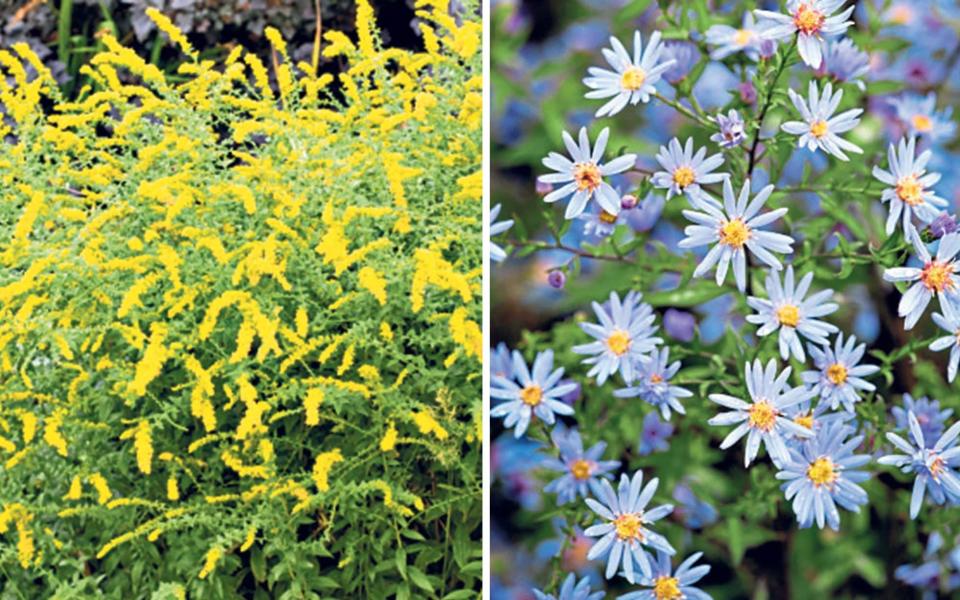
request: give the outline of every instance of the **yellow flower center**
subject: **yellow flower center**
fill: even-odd
[[[656,600],[682,600],[684,597],[679,588],[680,586],[678,579],[674,577],[664,576],[655,578],[653,590]]]
[[[821,138],[828,133],[828,123],[824,120],[820,119],[813,122],[810,127],[810,133],[816,138]]]
[[[613,521],[616,533],[619,539],[624,541],[633,540],[642,541],[644,537],[642,530],[642,518],[640,513],[627,513],[619,516]]]
[[[920,205],[923,201],[922,194],[924,190],[922,186],[914,175],[909,175],[900,179],[895,186],[895,191],[898,197],[904,202],[911,206]]]
[[[795,305],[786,304],[778,308],[776,312],[776,316],[780,323],[785,326],[796,327],[799,321],[800,316],[798,307]]]
[[[812,429],[814,424],[814,418],[812,412],[805,414],[801,414],[794,417],[793,420],[796,424],[800,425],[809,429]]]
[[[921,272],[920,279],[923,284],[928,290],[939,293],[954,288],[954,283],[951,277],[954,271],[951,264],[932,260],[924,266]]]
[[[694,170],[687,166],[680,166],[673,173],[673,181],[681,188],[685,188],[694,182],[696,177]]]
[[[630,349],[631,339],[627,332],[623,330],[618,329],[613,331],[606,341],[607,345],[611,352],[620,357]]]
[[[580,480],[587,480],[591,474],[591,464],[589,461],[582,459],[577,460],[571,465],[570,470],[575,479]]]
[[[779,411],[766,401],[762,400],[754,403],[748,410],[748,425],[753,428],[768,431],[774,427]]]
[[[753,32],[749,30],[740,29],[735,32],[733,40],[735,44],[739,46],[746,46],[752,41],[753,37]]]
[[[832,485],[838,478],[838,472],[833,462],[828,457],[820,457],[810,464],[807,470],[807,477],[817,487],[824,485]]]
[[[593,191],[600,186],[602,176],[599,168],[593,162],[575,163],[574,170],[574,179],[577,184],[578,189],[582,191],[587,190]]]
[[[930,472],[932,477],[936,480],[938,480],[940,473],[945,469],[946,465],[945,461],[942,457],[938,456],[934,458],[929,467]]]
[[[798,30],[807,35],[812,35],[819,32],[825,20],[824,14],[808,4],[801,4],[794,15],[794,23]]]
[[[826,373],[828,379],[835,385],[840,385],[846,382],[848,376],[848,372],[845,366],[839,363],[834,363],[827,368]]]
[[[617,220],[617,215],[608,212],[604,210],[599,214],[599,221],[609,224],[614,224]]]
[[[719,242],[736,249],[742,248],[750,237],[750,230],[743,221],[742,219],[737,218],[726,223],[721,226],[719,232]]]
[[[650,381],[655,384],[663,382],[663,378],[661,375],[657,374],[652,374],[650,377]]]
[[[534,384],[523,388],[519,393],[521,401],[531,407],[537,406],[542,400],[542,390],[539,386]]]
[[[932,128],[933,124],[932,120],[929,116],[921,114],[912,115],[911,121],[914,128],[919,132],[929,132]]]
[[[624,90],[631,91],[639,90],[644,84],[646,77],[644,70],[636,66],[631,66],[624,71],[621,76],[621,85]]]

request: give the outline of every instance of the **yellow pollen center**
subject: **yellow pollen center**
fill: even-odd
[[[812,413],[806,414],[801,414],[793,418],[793,421],[797,424],[812,430],[814,423],[814,419]]]
[[[896,184],[895,191],[898,197],[904,202],[911,206],[920,205],[923,201],[922,195],[923,191],[923,187],[913,175],[909,175],[900,179]]]
[[[740,29],[735,32],[733,40],[735,44],[739,46],[746,46],[752,41],[753,37],[753,32],[749,30]]]
[[[742,219],[737,218],[724,224],[720,227],[719,234],[719,242],[736,249],[742,248],[748,240],[750,236],[750,231]]]
[[[776,312],[776,316],[780,323],[785,326],[796,327],[799,321],[800,316],[798,306],[786,304],[778,308]]]
[[[574,166],[574,179],[577,184],[578,189],[582,191],[587,190],[593,191],[600,186],[601,180],[601,173],[597,165],[592,162],[578,163]]]
[[[920,132],[929,132],[932,128],[932,119],[926,115],[920,114],[916,114],[911,119],[912,124],[915,129]]]
[[[640,513],[627,513],[619,516],[613,521],[616,533],[619,539],[624,541],[631,540],[643,541],[644,536],[642,530],[642,519]]]
[[[818,10],[807,4],[801,4],[794,15],[794,23],[798,30],[808,35],[815,34],[819,32],[825,20],[824,14]]]
[[[681,188],[685,188],[694,182],[696,177],[694,170],[687,166],[680,166],[673,173],[673,181]]]
[[[600,212],[599,219],[600,221],[609,224],[614,224],[617,220],[617,215],[608,212],[604,210]]]
[[[810,464],[807,470],[807,477],[816,487],[833,484],[838,479],[838,473],[833,462],[828,457],[820,457]]]
[[[580,480],[585,480],[589,478],[591,474],[591,465],[589,461],[582,459],[577,460],[571,465],[570,470],[575,479]]]
[[[629,334],[623,330],[617,329],[608,337],[606,343],[611,352],[612,352],[618,356],[621,356],[629,350],[631,342]]]
[[[843,364],[836,363],[829,366],[826,371],[827,378],[835,385],[840,385],[846,382],[848,375],[847,369]]]
[[[951,277],[953,274],[953,267],[949,264],[932,260],[924,266],[920,275],[920,279],[923,284],[928,290],[939,293],[954,288],[954,283]]]
[[[522,389],[519,393],[520,398],[523,403],[532,407],[538,405],[542,400],[542,389],[537,385],[531,385]]]
[[[631,91],[639,90],[644,84],[646,77],[646,73],[639,67],[633,66],[626,69],[621,76],[621,85],[624,90]]]
[[[679,589],[680,585],[678,579],[674,577],[665,576],[661,576],[655,579],[653,590],[656,600],[682,600],[684,596]]]
[[[828,125],[826,121],[821,119],[813,122],[810,127],[810,133],[815,137],[819,139],[826,135],[828,131]]]
[[[757,401],[749,409],[748,425],[753,428],[768,431],[774,427],[778,413],[776,409],[766,401]]]
[[[929,467],[931,475],[935,480],[939,478],[940,473],[944,470],[946,464],[943,458],[938,456],[934,458]]]
[[[655,384],[663,382],[663,378],[661,375],[657,374],[652,374],[650,377],[650,381]]]

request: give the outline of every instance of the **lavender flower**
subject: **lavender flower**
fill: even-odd
[[[721,113],[717,114],[716,121],[720,128],[719,132],[712,135],[710,139],[724,148],[729,148],[737,146],[742,143],[745,138],[744,122],[735,109],[731,109],[726,117]]]
[[[925,439],[935,439],[943,433],[946,420],[954,413],[953,409],[947,408],[942,409],[939,400],[930,400],[926,396],[915,399],[908,393],[904,393],[902,399],[903,407],[893,406],[891,410],[898,430],[906,430],[909,426],[908,414],[913,413],[916,418]]]
[[[651,411],[645,416],[638,446],[638,454],[645,456],[657,452],[667,451],[669,448],[668,438],[672,435],[674,428],[668,421],[662,421],[656,411]]]
[[[577,496],[588,497],[589,486],[595,485],[599,478],[608,479],[613,478],[610,472],[620,467],[620,461],[601,461],[607,443],[600,441],[584,452],[583,444],[579,431],[574,428],[569,429],[559,422],[551,433],[551,438],[560,455],[558,459],[550,457],[544,459],[543,466],[548,469],[562,473],[560,477],[550,482],[544,487],[544,491],[557,494],[557,503],[561,505],[575,500]]]

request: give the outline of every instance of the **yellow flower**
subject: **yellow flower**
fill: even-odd
[[[168,332],[167,325],[161,322],[153,322],[150,327],[150,337],[142,358],[136,365],[134,378],[127,388],[137,397],[145,395],[147,386],[161,373],[164,364],[171,354],[169,350],[163,343]]]
[[[389,425],[387,430],[380,442],[380,450],[383,452],[388,452],[394,449],[396,445],[398,434],[399,433],[392,422]]]
[[[171,501],[176,501],[180,499],[180,494],[176,477],[172,475],[168,478],[166,487],[167,489],[167,498]]]
[[[344,460],[339,448],[334,450],[322,453],[316,457],[313,469],[313,480],[319,492],[324,492],[329,490],[328,477],[333,465]]]
[[[161,13],[156,8],[150,7],[145,10],[147,16],[155,23],[160,30],[167,34],[170,39],[179,46],[184,53],[194,58],[198,57],[198,53],[194,50],[192,46],[180,29],[175,26],[170,19]]]
[[[67,441],[60,431],[66,413],[65,409],[60,408],[56,410],[50,416],[46,418],[45,423],[43,438],[46,443],[55,449],[63,457],[68,456]]]
[[[411,416],[421,433],[426,434],[432,434],[440,440],[444,440],[450,437],[448,433],[435,419],[426,409],[421,411],[412,412]]]
[[[199,579],[204,579],[211,573],[212,573],[223,554],[222,548],[217,547],[213,547],[205,554],[204,564],[198,576]]]
[[[380,305],[386,305],[387,297],[386,287],[387,283],[385,278],[378,272],[374,269],[366,266],[361,268],[358,274],[358,279],[360,286],[367,290],[376,298]]]
[[[324,399],[324,391],[320,388],[310,388],[307,392],[304,398],[305,421],[308,426],[314,426],[319,424],[319,408]]]

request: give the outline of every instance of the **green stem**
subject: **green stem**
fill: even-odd
[[[659,93],[655,93],[654,97],[665,104],[673,108],[682,114],[706,127],[713,129],[716,129],[716,124],[697,114],[681,104],[677,101],[668,99]]]
[[[70,43],[70,35],[71,29],[73,0],[61,0],[61,3],[58,16],[58,38],[57,42],[58,48],[58,59],[65,65],[69,65]]]
[[[763,121],[769,108],[772,103],[773,94],[780,77],[788,64],[790,57],[797,45],[797,37],[794,40],[781,58],[777,67],[772,81],[767,88],[763,104],[755,124],[755,131],[749,154],[749,161],[747,175],[750,178],[756,163],[756,154],[759,144],[759,139]]]

